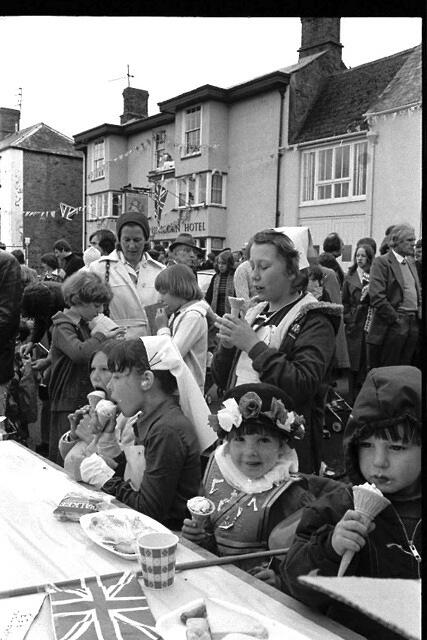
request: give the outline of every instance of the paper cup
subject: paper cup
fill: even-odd
[[[162,589],[170,587],[174,581],[177,544],[179,540],[178,536],[172,533],[155,533],[140,534],[137,538],[137,546],[141,569],[142,577],[145,586],[150,589]]]

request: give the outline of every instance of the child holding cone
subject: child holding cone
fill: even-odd
[[[304,510],[292,547],[281,567],[282,575],[292,595],[312,606],[317,606],[338,621],[369,638],[393,640],[396,636],[391,631],[340,604],[314,592],[298,582],[298,577],[314,570],[324,576],[346,575],[379,578],[419,579],[421,558],[421,371],[412,366],[393,366],[374,369],[370,371],[358,396],[344,433],[344,447],[347,473],[353,485],[341,486]]]

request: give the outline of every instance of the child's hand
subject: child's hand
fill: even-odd
[[[50,359],[48,358],[42,358],[34,361],[33,361],[32,365],[31,365],[34,370],[38,371],[42,371],[49,367],[51,363]]]
[[[155,323],[157,330],[168,326],[168,318],[165,309],[161,307],[157,309],[155,317]]]
[[[332,537],[331,543],[334,550],[341,557],[347,549],[357,553],[362,549],[366,542],[366,538],[369,533],[374,530],[375,524],[372,522],[366,525],[364,515],[357,511],[353,510],[348,510],[340,521],[336,525]]]
[[[265,567],[261,565],[262,566],[256,566],[249,570],[248,569],[248,573],[254,577],[274,587],[280,588],[280,580],[273,570]]]
[[[126,335],[126,327],[120,326],[112,329],[111,329],[104,334],[106,339],[124,339]]]
[[[67,415],[70,425],[70,432],[71,438],[75,440],[80,439],[77,432],[77,428],[80,422],[84,415],[86,415],[89,411],[89,405],[87,405],[78,409],[73,413]]]
[[[205,540],[208,535],[203,527],[198,523],[188,518],[184,518],[183,524],[181,532],[184,538],[188,539],[197,544]]]

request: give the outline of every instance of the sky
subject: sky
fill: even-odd
[[[149,91],[149,116],[159,112],[157,103],[205,84],[226,88],[297,62],[301,36],[300,18],[279,17],[243,18],[145,17],[0,16],[0,107],[18,108],[18,89],[22,87],[21,129],[42,122],[70,137],[104,123],[119,124],[123,108],[122,90],[127,86],[127,65],[130,65],[131,86]],[[352,67],[393,54],[421,43],[421,18],[341,18],[341,42],[344,46],[342,56],[347,67]]]

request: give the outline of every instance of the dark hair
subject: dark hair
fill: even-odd
[[[369,237],[365,237],[360,239],[357,241],[356,249],[361,245],[367,245],[371,246],[375,256],[377,250],[377,246],[376,242],[373,238]]]
[[[60,251],[67,251],[71,252],[72,250],[71,246],[67,240],[63,239],[58,239],[54,244],[52,249],[56,249]]]
[[[21,317],[19,324],[19,328],[18,337],[20,342],[24,341],[30,336],[31,330],[28,322],[22,318]]]
[[[86,304],[93,303],[106,304],[110,302],[113,296],[110,286],[99,276],[93,272],[83,271],[77,271],[67,278],[62,285],[62,290],[65,302],[69,306],[80,304]]]
[[[394,442],[402,441],[404,444],[411,443],[415,445],[421,445],[422,438],[421,433],[420,422],[411,416],[407,416],[400,420],[386,424],[381,428],[375,423],[367,423],[357,429],[354,434],[352,440],[356,445],[362,440],[369,439],[372,435],[376,438],[387,440]]]
[[[108,367],[111,372],[122,372],[133,369],[141,376],[145,371],[151,370],[145,345],[141,339],[127,339],[118,341],[111,350],[108,356]],[[156,370],[151,372],[158,381],[161,389],[165,394],[170,395],[176,392],[177,386],[175,377],[167,370]]]
[[[199,300],[203,298],[203,294],[197,282],[197,278],[191,268],[183,264],[173,264],[159,272],[155,280],[155,287],[158,292],[163,293],[167,292],[173,295],[184,299],[188,301],[195,300]]]
[[[41,256],[40,261],[48,266],[53,269],[58,269],[59,267],[59,263],[57,258],[54,253],[46,253]]]
[[[350,274],[354,273],[357,269],[356,255],[359,249],[361,248],[365,251],[369,266],[369,271],[375,256],[373,249],[370,244],[364,244],[358,243],[354,255],[353,260],[353,264],[349,267],[348,272]]]
[[[229,273],[234,273],[236,267],[233,255],[231,251],[230,250],[226,250],[219,253],[216,257],[216,267],[219,260],[220,260],[225,263],[227,268],[226,272]]]
[[[422,239],[418,239],[415,244],[415,248],[422,248]]]
[[[328,234],[324,240],[323,245],[323,251],[330,253],[337,251],[341,252],[343,244],[343,242],[339,235],[335,232],[331,232],[333,233]]]
[[[270,244],[276,247],[278,253],[285,263],[288,275],[293,275],[296,277],[292,282],[291,291],[302,290],[302,286],[306,278],[302,277],[299,270],[299,253],[296,249],[291,239],[283,233],[275,231],[274,229],[267,229],[257,232],[250,240],[248,246],[248,256],[254,244]]]
[[[18,249],[11,251],[12,256],[13,254],[20,264],[25,264],[25,257],[23,252],[21,249]]]
[[[42,282],[35,282],[27,286],[23,292],[22,307],[22,315],[29,318],[38,319],[44,318],[49,320],[49,325],[51,317],[58,311],[63,310],[65,305],[62,291],[61,284],[53,281],[46,281]]]
[[[318,264],[312,263],[308,268],[308,278],[312,280],[317,280],[320,286],[323,282],[324,276],[321,268]]]
[[[255,419],[251,419],[242,422],[238,428],[234,427],[228,432],[221,429],[218,429],[217,435],[220,440],[225,440],[229,442],[237,436],[258,434],[270,436],[276,439],[283,443],[289,444],[289,440],[285,431],[278,430],[270,425],[267,420],[263,420],[262,417]]]
[[[94,233],[90,236],[89,241],[92,241],[94,237],[98,237],[98,244],[100,249],[107,255],[114,251],[116,244],[116,236],[111,230],[107,229],[100,229]]]
[[[332,253],[328,252],[324,252],[319,256],[318,260],[319,264],[323,266],[331,269],[335,271],[336,271],[337,267],[337,262],[335,257]]]

